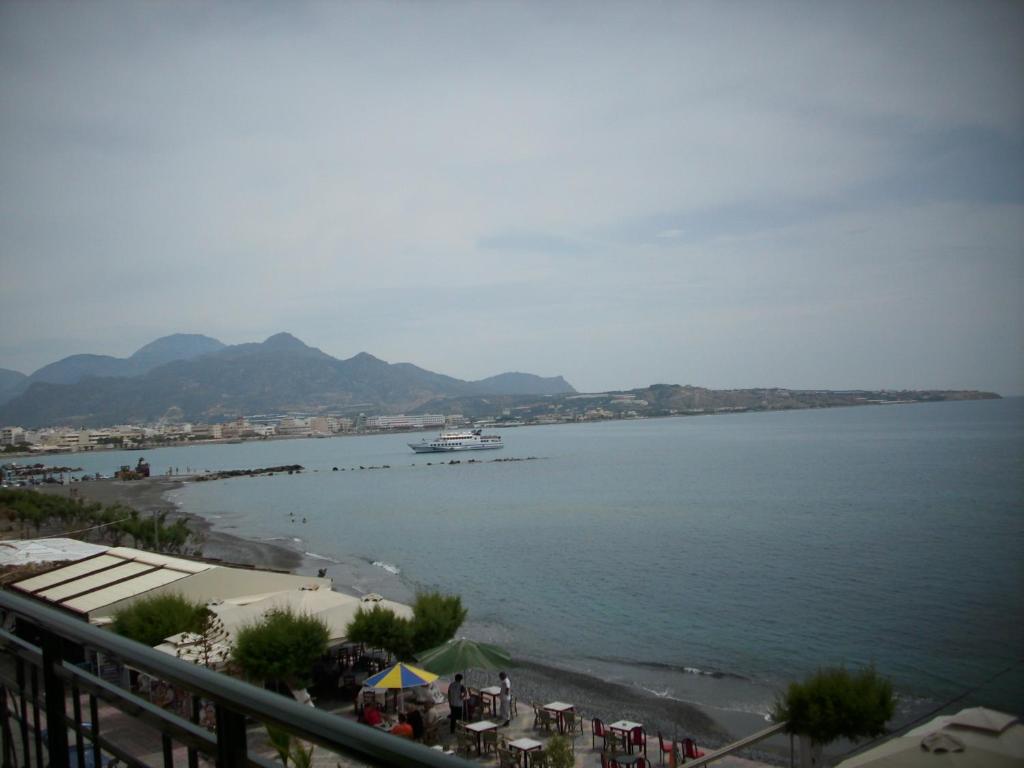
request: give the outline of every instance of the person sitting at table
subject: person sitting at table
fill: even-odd
[[[384,720],[374,704],[370,703],[365,706],[360,717],[360,721],[371,726],[377,726]]]
[[[412,729],[414,740],[422,740],[425,728],[423,715],[418,708],[414,708],[406,714],[406,720]]]
[[[390,733],[394,735],[413,740],[414,736],[413,728],[407,721],[406,715],[403,713],[398,713],[398,723],[390,729]]]

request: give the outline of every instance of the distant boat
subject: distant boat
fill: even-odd
[[[407,444],[417,453],[447,452],[471,450],[498,449],[503,447],[502,438],[498,435],[483,435],[481,429],[474,429],[466,431],[443,431],[433,440],[424,440],[418,443]]]

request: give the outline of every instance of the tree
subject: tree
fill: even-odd
[[[411,657],[414,648],[413,643],[414,632],[412,622],[395,614],[392,610],[376,605],[368,611],[361,607],[346,628],[346,636],[349,641],[361,643],[370,647],[381,648],[401,659],[407,659]]]
[[[802,683],[791,683],[785,696],[777,700],[773,713],[774,720],[787,722],[786,731],[801,737],[801,763],[809,768],[820,764],[822,747],[840,738],[853,740],[885,734],[885,724],[892,717],[895,705],[891,683],[877,674],[873,666],[856,673],[851,673],[843,667],[821,669]]]
[[[309,681],[314,662],[326,652],[329,635],[327,625],[320,619],[306,615],[296,614],[290,610],[275,610],[268,613],[258,623],[242,628],[237,635],[231,657],[249,679],[264,682],[286,683],[293,688],[303,688]]]
[[[453,637],[466,618],[468,611],[462,605],[459,595],[446,595],[436,592],[418,593],[414,602],[413,635],[413,647],[415,651],[423,651],[441,644]]]
[[[143,598],[118,611],[114,615],[112,628],[115,633],[128,637],[151,647],[158,645],[167,637],[182,632],[202,632],[207,611],[204,605],[191,602],[179,594],[172,593]]]

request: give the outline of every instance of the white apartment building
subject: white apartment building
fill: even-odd
[[[14,445],[19,443],[26,442],[25,435],[25,431],[23,428],[14,426],[15,427],[3,427],[0,431],[0,445]]]
[[[366,418],[365,424],[366,428],[385,429],[404,429],[434,427],[445,427],[445,416],[437,414],[426,414],[415,416],[400,415],[392,416],[372,416]]]

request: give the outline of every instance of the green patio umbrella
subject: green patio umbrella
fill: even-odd
[[[482,669],[486,670],[501,669],[511,665],[511,657],[505,650],[496,646],[461,638],[450,640],[438,646],[416,655],[417,660],[423,669],[439,674],[448,675],[472,669]]]

